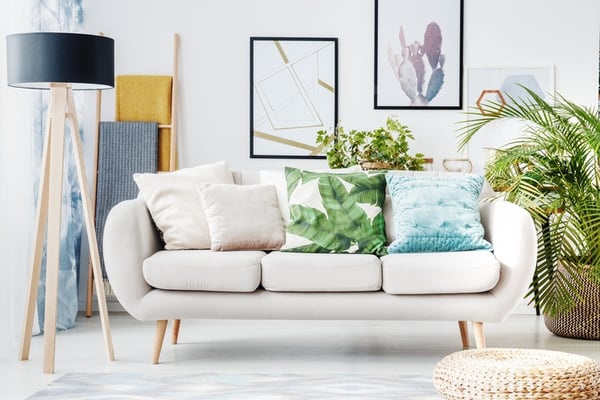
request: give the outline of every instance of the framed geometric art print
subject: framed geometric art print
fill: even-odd
[[[315,143],[317,131],[333,129],[337,121],[337,38],[260,37],[250,37],[250,158],[324,158],[322,148]]]
[[[513,105],[513,101],[527,98],[526,87],[547,101],[551,102],[554,95],[554,66],[479,67],[467,67],[467,93],[466,98],[467,110],[476,114],[469,114],[467,119],[478,118],[478,113],[484,114],[483,104],[492,101],[502,105],[506,104]],[[488,157],[496,150],[522,134],[521,123],[515,120],[505,120],[495,128],[489,127],[483,129],[469,141],[466,156],[471,160],[474,172],[483,173]]]

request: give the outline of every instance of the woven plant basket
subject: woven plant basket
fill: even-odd
[[[600,340],[600,285],[583,274],[582,277],[582,285],[579,293],[582,299],[571,311],[551,317],[545,315],[544,320],[546,327],[553,333],[558,336],[581,339]],[[558,267],[568,276],[563,267]]]
[[[441,396],[446,400],[523,400],[528,399],[551,400],[600,399],[600,363],[587,357],[563,352],[533,349],[488,348],[462,351],[448,355],[437,364],[433,373],[433,385]]]
[[[361,168],[364,170],[385,170],[392,169],[392,166],[388,163],[384,162],[372,161],[365,161],[361,163]]]

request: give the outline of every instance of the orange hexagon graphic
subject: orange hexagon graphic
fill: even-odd
[[[482,115],[490,116],[494,116],[498,114],[502,110],[506,104],[505,99],[500,90],[482,90],[480,95],[476,102],[476,105]],[[500,104],[498,111],[493,113],[488,111],[485,111],[481,104],[485,101],[494,101]]]

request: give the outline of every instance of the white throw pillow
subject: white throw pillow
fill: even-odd
[[[211,250],[216,251],[239,250],[269,250],[278,249],[285,243],[285,231],[281,214],[278,205],[275,187],[271,185],[239,185],[205,184],[199,183],[197,186],[207,219],[211,241]]]
[[[156,225],[163,234],[166,249],[170,250],[193,249],[210,249],[210,239],[207,221],[196,188],[197,182],[233,184],[233,178],[226,161],[221,161],[216,163],[189,168],[185,168],[169,173],[147,174],[134,174],[134,179],[139,189],[139,195],[145,202]]]

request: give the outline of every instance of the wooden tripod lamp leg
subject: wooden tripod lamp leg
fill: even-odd
[[[32,264],[31,279],[23,329],[21,346],[19,358],[26,361],[29,357],[32,329],[42,257],[44,234],[47,226],[46,241],[46,284],[44,326],[44,354],[43,369],[44,373],[54,373],[58,287],[60,251],[63,170],[65,135],[65,120],[69,120],[70,123],[75,160],[84,206],[84,216],[93,264],[100,314],[108,359],[112,361],[114,357],[106,304],[99,263],[99,257],[83,160],[82,148],[71,89],[67,84],[52,84],[50,103],[40,178],[40,190],[36,214],[36,231]]]
[[[94,223],[93,213],[85,170],[81,140],[79,136],[79,129],[76,118],[75,109],[72,92],[68,91],[68,106],[71,111],[69,120],[71,124],[72,141],[74,148],[76,170],[78,175],[83,206],[83,210],[84,218],[90,251],[90,257],[92,264],[92,270],[94,279],[103,334],[108,360],[111,361],[115,360],[114,354],[108,316],[105,293],[100,265],[100,259]]]
[[[46,123],[39,181],[38,198],[36,210],[35,225],[35,235],[32,259],[32,264],[25,316],[23,326],[21,341],[21,347],[19,356],[19,360],[28,360],[29,358],[31,339],[40,275],[45,233],[47,220],[48,202],[49,159],[50,135],[50,128],[52,111],[50,109],[47,114],[47,119]]]
[[[57,308],[61,223],[64,146],[64,127],[66,111],[67,93],[67,88],[63,86],[55,87],[51,88],[52,119],[50,131],[50,145],[48,209],[48,222],[46,252],[46,283],[44,329],[44,356],[43,369],[44,373],[54,373],[56,326]]]

